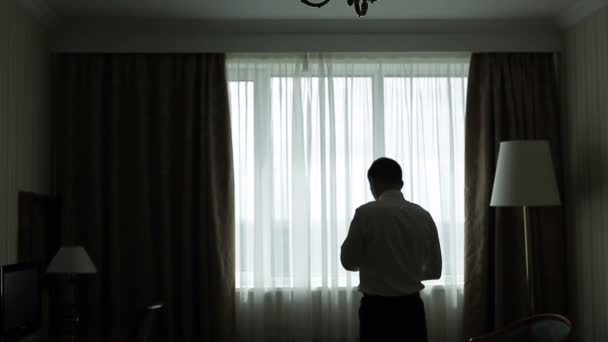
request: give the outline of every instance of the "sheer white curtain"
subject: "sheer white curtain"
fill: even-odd
[[[443,275],[440,280],[428,282],[423,293],[431,342],[458,341],[460,334],[463,274],[464,176],[464,118],[468,56],[371,54],[318,54],[284,55],[229,55],[228,64],[236,185],[236,242],[237,322],[239,341],[358,341],[358,274],[342,270],[339,259],[340,248],[355,209],[371,199],[366,178],[367,168],[376,157],[385,156],[396,159],[403,167],[405,185],[403,191],[406,198],[422,205],[430,211],[438,226],[444,262]]]

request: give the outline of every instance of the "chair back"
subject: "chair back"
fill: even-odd
[[[158,341],[161,339],[153,337],[155,323],[160,310],[165,306],[161,303],[156,303],[147,306],[143,311],[140,311],[140,315],[136,323],[130,331],[128,335],[121,339],[121,341],[126,342],[143,342]]]
[[[155,327],[155,321],[160,311],[164,305],[161,303],[155,303],[147,306],[142,318],[138,331],[137,338],[137,342],[147,342],[157,340],[152,336],[153,330],[154,325]]]
[[[529,317],[515,322],[508,325],[504,328],[484,336],[469,339],[469,342],[512,342],[516,341],[520,342],[562,342],[566,340],[571,333],[572,325],[570,321],[563,316],[552,314],[542,314]]]

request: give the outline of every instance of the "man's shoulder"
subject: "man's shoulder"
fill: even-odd
[[[410,206],[410,211],[415,212],[418,216],[433,221],[432,216],[429,211],[428,212],[425,208],[418,204],[412,202],[408,202]]]
[[[430,214],[425,208],[420,205],[416,203],[410,202],[408,202],[409,205],[412,211],[413,209],[421,214],[428,216],[430,216]]]
[[[406,202],[402,203],[389,202],[377,201],[372,201],[362,205],[356,209],[357,213],[364,214],[372,215],[378,213],[385,214],[387,211],[400,210],[406,209]]]
[[[394,212],[403,212],[403,211],[420,216],[425,217],[431,217],[430,213],[426,209],[419,205],[413,202],[405,201],[402,203],[394,204],[396,203],[384,203],[380,201],[372,201],[362,205],[356,209],[356,213],[361,215],[370,216],[377,214],[385,215],[387,211]]]
[[[365,215],[370,214],[377,211],[378,207],[379,209],[378,201],[371,201],[360,206],[356,209],[356,213]]]

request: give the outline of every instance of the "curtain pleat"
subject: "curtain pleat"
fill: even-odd
[[[54,111],[56,128],[58,190],[63,200],[63,243],[84,245],[98,268],[98,274],[81,278],[79,300],[83,334],[90,341],[122,341],[134,328],[143,308],[150,303],[159,301],[165,304],[158,325],[157,340],[162,341],[232,341],[234,306],[234,211],[232,153],[229,110],[224,56],[219,54],[185,55],[143,54],[57,54],[54,59]]]
[[[559,120],[560,113],[557,78],[553,53],[475,53],[471,60],[468,83],[466,118],[465,159],[465,299],[464,303],[465,333],[470,337],[496,329],[509,322],[528,314],[527,284],[526,280],[522,208],[490,208],[490,199],[500,141],[520,139],[546,139],[550,141],[558,179],[561,184],[561,146]],[[563,212],[561,207],[548,208],[530,208],[530,223],[533,232],[532,251],[537,312],[565,313],[567,300],[566,284],[565,229],[562,218]]]
[[[608,6],[605,6],[569,28],[564,35],[565,68],[566,74],[565,80],[567,100],[567,110],[563,113],[564,149],[566,181],[567,186],[565,203],[568,216],[568,255],[570,263],[570,312],[574,327],[574,341],[597,341],[608,340],[608,292],[608,247],[608,212],[605,207],[608,202],[607,180],[608,160],[608,136],[605,131],[608,126],[608,29]]]

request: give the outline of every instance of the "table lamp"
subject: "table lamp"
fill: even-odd
[[[525,246],[526,276],[528,285],[530,308],[532,314],[535,310],[535,303],[532,270],[531,233],[528,220],[528,207],[551,206],[557,206],[561,205],[549,143],[547,140],[516,140],[500,142],[498,158],[490,206],[495,207],[522,207],[523,213],[524,240]]]
[[[62,246],[47,267],[46,273],[53,274],[62,274],[68,276],[68,299],[66,305],[66,316],[73,338],[77,335],[78,324],[80,319],[76,308],[75,293],[75,280],[77,275],[88,274],[95,274],[97,270],[85,249],[80,246]]]

